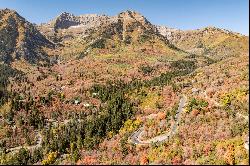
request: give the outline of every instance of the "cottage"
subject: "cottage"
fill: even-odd
[[[95,96],[99,93],[92,93],[93,96]]]
[[[77,99],[73,102],[77,105],[80,104],[80,100],[78,99]]]
[[[247,136],[245,142],[244,146],[246,150],[249,150],[249,136]]]
[[[193,94],[197,94],[201,91],[200,90],[196,88],[192,88],[192,92]]]
[[[86,103],[82,105],[84,105],[84,107],[89,107],[91,105],[87,103]]]

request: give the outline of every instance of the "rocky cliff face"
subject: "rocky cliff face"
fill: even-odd
[[[80,24],[79,20],[72,14],[64,12],[65,13],[63,13],[58,17],[55,19],[54,24],[54,29],[66,29],[70,27],[71,26],[75,26]]]
[[[57,43],[62,45],[62,52],[67,54],[67,50],[71,50],[71,55],[73,48],[75,52],[72,54],[81,54],[81,52],[89,52],[91,48],[102,49],[106,49],[106,51],[110,51],[115,50],[117,51],[130,46],[136,47],[133,51],[147,50],[150,46],[150,52],[159,52],[159,53],[170,50],[174,52],[176,51],[174,47],[170,45],[166,37],[157,32],[157,27],[150,23],[144,16],[137,12],[133,11],[124,11],[115,16],[111,16],[91,14],[76,16],[72,14],[67,13],[63,13],[51,21],[47,24],[43,24],[38,27],[40,31],[50,39]]]
[[[239,54],[248,50],[248,46],[245,44],[248,39],[248,37],[222,29],[210,27],[194,30],[180,30],[162,26],[152,25],[144,16],[137,12],[133,11],[124,11],[115,16],[111,16],[91,14],[77,16],[67,13],[63,13],[59,16],[47,24],[40,25],[39,28],[43,34],[54,41],[62,44],[67,42],[67,45],[78,45],[78,43],[85,43],[78,46],[82,48],[88,45],[104,49],[102,48],[111,49],[117,47],[121,47],[125,43],[126,45],[130,44],[139,48],[148,41],[153,49],[154,45],[159,50],[163,49],[158,45],[162,45],[166,48],[181,50],[188,53],[193,54],[210,56],[215,59],[221,59]]]
[[[90,14],[76,16],[72,14],[64,12],[54,19],[47,23],[36,26],[28,22],[14,11],[7,9],[0,11],[0,59],[6,62],[22,58],[33,63],[40,61],[47,61],[47,54],[53,55],[54,53],[58,55],[71,54],[77,55],[87,51],[93,48],[98,49],[105,49],[109,51],[118,51],[128,47],[132,47],[126,50],[136,51],[152,54],[174,54],[179,51],[185,52],[190,54],[203,55],[209,56],[215,59],[221,59],[243,53],[248,52],[248,37],[222,29],[211,27],[201,29],[185,31],[162,26],[157,26],[150,23],[144,16],[137,12],[133,11],[125,11],[113,16]]]
[[[163,35],[165,37],[170,41],[174,38],[174,36],[177,32],[181,32],[182,31],[177,29],[171,28],[169,28],[165,26],[156,26],[156,28],[159,34]]]
[[[92,28],[96,28],[110,21],[110,17],[106,16],[107,15],[88,14],[77,16],[74,15],[69,13],[64,12],[54,19],[47,23],[39,25],[38,28],[41,32],[42,33],[47,36],[47,38],[53,41],[58,43],[59,42],[70,39],[74,39],[77,37],[81,36],[86,36],[88,33]]]
[[[54,45],[49,41],[37,30],[35,26],[34,26],[19,15],[14,11],[7,9],[3,9],[5,10],[0,10],[0,60],[6,62],[10,62],[16,59],[23,59],[28,61],[32,63],[37,63],[40,61],[48,61],[48,58],[42,48],[53,48]]]
[[[54,27],[54,29],[65,29],[69,28],[73,26],[73,28],[77,28],[77,26],[81,25],[87,27],[99,26],[102,22],[103,23],[109,19],[110,19],[110,17],[103,15],[92,14],[88,14],[84,15],[76,16],[72,14],[64,12],[64,13],[61,14],[56,18],[50,22],[48,23]]]

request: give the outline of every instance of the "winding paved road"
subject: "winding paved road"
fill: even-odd
[[[178,123],[179,123],[180,119],[180,114],[181,114],[186,103],[187,98],[188,97],[184,96],[180,99],[179,105],[176,116],[175,117],[175,122],[172,128],[168,133],[157,136],[148,140],[143,141],[141,140],[141,136],[144,131],[143,127],[140,128],[132,134],[129,140],[131,142],[138,145],[145,145],[158,142],[159,143],[166,141],[166,140],[174,135],[176,131]]]

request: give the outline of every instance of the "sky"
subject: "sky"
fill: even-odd
[[[241,33],[245,35],[249,35],[249,0],[0,0],[0,9],[8,8],[16,11],[30,22],[38,24],[47,22],[63,12],[68,12],[76,15],[97,13],[95,14],[104,14],[112,16],[126,10],[133,10],[138,12],[145,16],[152,24],[161,25],[184,30],[197,29],[210,26],[227,29],[232,31]]]

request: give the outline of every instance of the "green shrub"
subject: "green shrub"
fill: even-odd
[[[103,39],[99,39],[97,40],[93,43],[91,45],[92,48],[98,48],[102,49],[105,48],[105,42],[107,42]]]
[[[208,106],[208,102],[202,99],[200,99],[192,98],[189,102],[187,106],[187,112],[190,112],[194,109],[196,109],[200,111],[203,111],[204,108]]]
[[[142,72],[144,72],[142,73],[146,75],[151,73],[154,69],[153,67],[147,65],[145,66],[140,66],[139,70]]]
[[[194,61],[186,60],[177,60],[179,61],[175,61],[171,63],[171,67],[175,69],[182,70],[186,70],[193,71],[196,67],[196,65]]]

